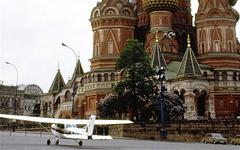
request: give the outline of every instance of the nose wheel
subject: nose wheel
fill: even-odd
[[[79,141],[79,146],[82,146],[83,142],[81,141]]]
[[[51,143],[50,139],[47,140],[47,145],[50,145]]]

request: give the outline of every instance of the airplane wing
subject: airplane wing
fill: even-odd
[[[89,120],[81,119],[64,119],[50,118],[38,117],[26,116],[16,115],[0,114],[0,118],[4,118],[8,119],[19,120],[33,122],[41,123],[58,124],[71,124],[84,125],[88,124]],[[128,120],[95,120],[94,125],[110,125],[125,124],[129,124],[133,123],[132,121]]]

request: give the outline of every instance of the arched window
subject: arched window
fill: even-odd
[[[107,82],[108,80],[108,74],[106,72],[104,75],[104,81]]]
[[[108,43],[108,54],[113,54],[113,43],[111,39],[110,39]]]
[[[201,49],[203,55],[205,52],[205,45],[203,41],[201,44]]]
[[[100,82],[102,81],[101,76],[101,74],[98,74],[97,77],[97,81]]]
[[[233,74],[233,81],[237,81],[237,73],[235,71]]]
[[[184,101],[185,99],[184,93],[185,94],[186,93],[185,89],[181,89],[180,92],[180,99]]]
[[[82,86],[83,84],[84,86],[84,78],[81,78],[80,82]]]
[[[115,81],[115,74],[113,73],[111,73],[111,81]]]
[[[218,40],[215,40],[214,43],[214,48],[215,52],[220,52],[220,45]]]
[[[208,77],[208,73],[206,72],[204,72],[203,75],[203,77],[207,78]]]
[[[67,91],[65,95],[65,100],[67,101],[71,101],[71,96],[72,96],[70,92],[71,91]]]
[[[88,77],[88,82],[91,83],[92,82],[92,78],[90,74]]]
[[[95,46],[94,56],[98,56],[99,54],[99,43],[97,42],[96,41]]]
[[[233,52],[233,42],[232,41],[228,41],[228,52]]]
[[[227,81],[227,76],[228,76],[226,72],[222,72],[222,79],[223,81]]]
[[[213,74],[213,78],[216,80],[219,80],[219,73],[218,72],[214,72]]]
[[[95,82],[95,75],[93,74],[92,78],[92,82]]]

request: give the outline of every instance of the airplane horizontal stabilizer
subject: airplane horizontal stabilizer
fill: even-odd
[[[62,136],[67,139],[71,139],[80,140],[88,140],[88,136],[86,135],[81,135],[67,134],[63,134]]]
[[[92,135],[92,139],[95,140],[109,140],[113,138],[109,135],[105,136],[101,135]]]

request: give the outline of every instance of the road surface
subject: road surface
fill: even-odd
[[[219,144],[213,145],[215,144],[192,143],[169,142],[165,142],[145,140],[125,139],[119,139],[99,141],[83,141],[83,146],[81,147],[77,146],[79,144],[72,140],[60,140],[59,145],[54,145],[54,139],[51,135],[43,134],[44,135],[28,133],[27,132],[26,136],[24,132],[20,133],[13,132],[10,136],[10,132],[0,132],[0,150],[69,150],[73,149],[88,150],[239,150],[240,146],[230,145],[232,144],[223,145]],[[45,145],[48,138],[51,138],[52,142],[50,146]]]

